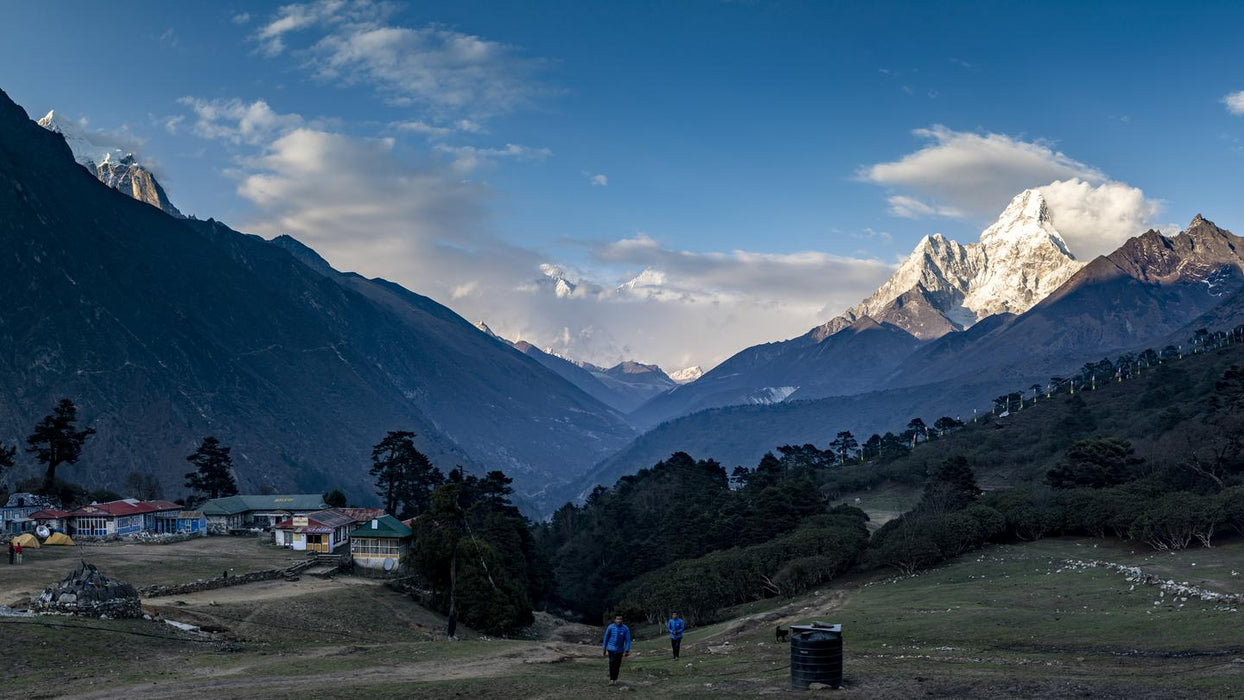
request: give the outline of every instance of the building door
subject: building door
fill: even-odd
[[[310,551],[327,553],[329,551],[325,536],[308,534],[306,537],[307,539],[307,549]]]

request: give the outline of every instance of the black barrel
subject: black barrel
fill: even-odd
[[[790,673],[792,690],[808,690],[811,683],[821,683],[836,689],[841,687],[843,674],[843,644],[841,625],[833,625],[817,622],[810,625],[798,625],[790,627],[790,642],[791,654]]]

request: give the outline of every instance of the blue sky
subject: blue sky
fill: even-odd
[[[288,232],[317,248],[338,267],[392,278],[506,334],[600,363],[630,357],[667,366],[712,365],[743,346],[797,335],[867,295],[923,235],[937,231],[968,243],[1020,189],[1081,180],[1056,192],[1055,221],[1078,256],[1106,252],[1147,225],[1178,228],[1199,211],[1229,229],[1244,229],[1240,189],[1244,147],[1243,89],[1237,34],[1244,8],[1234,3],[1158,3],[488,2],[362,4],[322,0],[311,3],[71,3],[6,5],[0,29],[0,87],[36,117],[52,108],[97,130],[120,132],[156,167],[174,203],[184,211],[268,236]]]

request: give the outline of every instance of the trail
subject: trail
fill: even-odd
[[[62,696],[84,700],[110,700],[117,697],[136,698],[161,698],[202,694],[220,697],[271,697],[273,689],[280,689],[282,696],[298,689],[313,698],[316,689],[332,687],[366,686],[381,681],[388,683],[444,681],[498,677],[512,674],[524,665],[561,663],[581,659],[597,660],[596,647],[553,642],[538,643],[517,642],[494,649],[486,649],[471,657],[417,661],[395,665],[362,658],[357,669],[316,672],[312,663],[296,675],[262,675],[266,666],[289,663],[293,658],[312,660],[352,654],[368,648],[360,646],[341,646],[321,647],[302,655],[284,654],[265,657],[247,656],[245,663],[212,671],[207,677],[173,679],[163,683],[148,683],[126,687],[112,686],[106,689]]]

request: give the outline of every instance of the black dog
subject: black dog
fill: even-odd
[[[775,631],[775,642],[788,642],[789,630],[783,629],[779,624]]]

